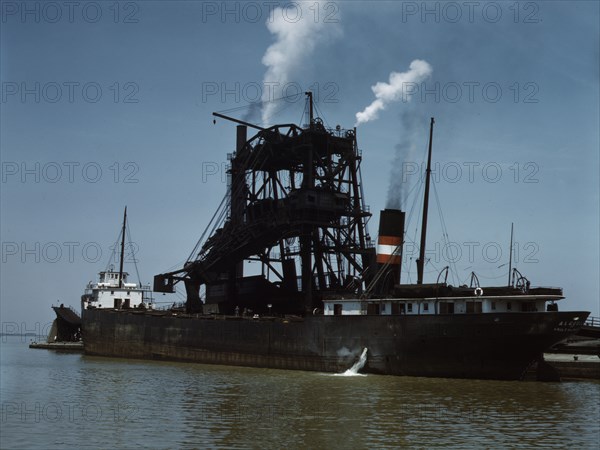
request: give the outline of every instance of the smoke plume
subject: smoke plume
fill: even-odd
[[[249,104],[248,110],[243,114],[242,120],[247,121],[253,123],[258,123],[261,119],[261,114],[263,106],[263,101],[257,101]]]
[[[280,7],[273,9],[267,24],[268,31],[276,37],[276,41],[267,49],[262,59],[262,63],[268,68],[263,78],[262,111],[262,118],[263,126],[269,126],[276,106],[272,100],[281,96],[281,89],[288,83],[292,81],[292,75],[298,73],[326,34],[324,30],[326,24],[332,34],[339,35],[341,30],[338,23],[325,21],[323,15],[323,8],[320,3],[316,6],[321,14],[314,14],[313,8],[307,10],[304,3],[298,3],[301,15],[298,19],[290,20],[291,13]]]
[[[425,61],[416,59],[412,61],[408,71],[400,73],[396,72],[392,72],[389,77],[389,83],[383,82],[378,82],[371,87],[376,99],[361,112],[356,113],[357,125],[371,121],[378,118],[378,113],[386,108],[389,103],[400,101],[407,102],[411,100],[413,94],[419,90],[416,84],[421,82],[432,74],[432,66]]]
[[[386,208],[400,209],[405,210],[407,205],[408,187],[414,184],[421,176],[420,169],[415,167],[420,158],[418,158],[419,152],[427,143],[427,114],[423,111],[416,111],[412,107],[410,111],[406,110],[401,113],[400,118],[400,127],[402,135],[398,143],[395,147],[395,154],[391,164],[390,173],[390,178],[387,195]]]

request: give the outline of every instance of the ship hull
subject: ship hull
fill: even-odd
[[[362,371],[368,373],[413,376],[516,380],[522,378],[526,370],[549,347],[577,331],[586,319],[588,312],[548,312],[412,316],[407,315],[311,316],[300,319],[262,318],[258,319],[176,315],[164,312],[120,311],[101,309],[88,309],[83,314],[84,352],[91,355],[143,359],[184,361],[201,363],[328,372],[343,372],[356,361],[364,348],[368,349],[367,363]]]

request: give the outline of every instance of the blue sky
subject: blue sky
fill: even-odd
[[[2,95],[0,111],[2,265],[0,295],[2,322],[25,323],[29,330],[52,319],[50,304],[60,301],[77,307],[84,285],[105,267],[126,204],[143,282],[181,263],[189,254],[225,192],[223,167],[235,144],[235,127],[222,119],[213,124],[211,112],[246,106],[266,76],[262,57],[276,39],[266,25],[271,7],[269,3],[173,2],[83,2],[72,11],[64,3],[3,2],[0,38]],[[413,170],[424,158],[430,116],[435,117],[434,154],[438,179],[436,185],[450,240],[462,253],[455,263],[461,283],[475,270],[483,284],[505,283],[511,222],[515,222],[515,266],[536,285],[563,286],[567,299],[561,309],[586,309],[599,316],[599,7],[597,2],[545,2],[466,2],[310,2],[295,4],[285,10],[290,22],[300,14],[320,23],[310,41],[294,42],[290,52],[289,93],[313,88],[317,93],[318,107],[328,125],[352,128],[357,114],[375,99],[370,86],[389,80],[390,72],[405,72],[415,58],[429,62],[433,74],[418,86],[410,101],[390,103],[377,119],[358,126],[358,141],[364,157],[362,174],[367,202],[373,212],[385,207],[391,171],[406,176],[407,191],[417,182]],[[436,203],[432,201],[426,281],[433,281],[447,261]],[[288,102],[280,118],[299,122],[304,101]],[[414,261],[408,261],[404,279],[415,279]],[[411,239],[418,223],[413,217],[407,233]],[[377,216],[368,224],[372,235],[377,234]],[[408,196],[405,206],[409,210],[415,201]]]

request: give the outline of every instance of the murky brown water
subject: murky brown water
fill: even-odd
[[[290,448],[456,447],[498,448],[515,447],[598,448],[600,440],[600,383],[591,381],[552,383],[476,381],[382,376],[335,376],[317,373],[108,359],[30,349],[18,337],[10,337],[1,344],[1,395],[2,409],[0,447],[4,449],[23,448]]]

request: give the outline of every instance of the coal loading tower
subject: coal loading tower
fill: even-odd
[[[313,118],[312,94],[307,93],[309,123],[303,127],[292,124],[282,124],[264,128],[220,114],[215,115],[238,123],[235,153],[230,155],[229,179],[227,193],[200,240],[181,269],[155,276],[154,290],[158,292],[174,292],[176,283],[183,282],[186,292],[186,308],[188,313],[237,314],[241,311],[251,310],[255,313],[299,314],[319,312],[322,298],[359,296],[378,270],[375,250],[367,230],[367,223],[371,215],[364,203],[360,172],[361,154],[357,147],[356,130],[327,129],[319,118]],[[245,260],[260,264],[260,274],[247,275],[243,272]],[[248,127],[259,131],[247,140]]]

